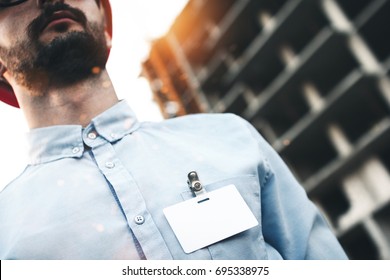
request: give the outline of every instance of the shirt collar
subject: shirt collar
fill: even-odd
[[[114,142],[119,140],[126,135],[131,133],[139,127],[139,123],[133,111],[131,110],[126,101],[120,101],[112,107],[92,119],[91,123],[85,128],[80,125],[62,125],[33,129],[27,133],[28,148],[30,164],[38,164],[56,160],[63,158],[68,158],[72,157],[81,158],[84,151],[84,144],[93,148],[107,142]]]

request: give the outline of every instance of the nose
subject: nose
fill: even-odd
[[[45,3],[50,2],[54,3],[55,2],[59,2],[63,3],[65,1],[63,0],[37,0],[38,7],[40,7],[40,8],[44,6]]]

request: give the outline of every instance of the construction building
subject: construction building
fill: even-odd
[[[390,24],[390,0],[381,0],[190,0],[167,34],[154,42],[148,59],[144,62],[143,73],[149,80],[156,99],[166,118],[201,112],[233,112],[250,121],[284,159],[312,199],[325,215],[344,248],[351,259],[390,259],[390,38],[388,28]]]

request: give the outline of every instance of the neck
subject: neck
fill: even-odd
[[[106,70],[103,70],[100,74],[79,83],[65,87],[58,88],[51,86],[39,94],[32,94],[31,90],[27,92],[23,89],[19,90],[18,98],[20,106],[26,117],[30,129],[58,125],[78,125],[87,126],[94,117],[106,110],[118,102],[113,86]]]

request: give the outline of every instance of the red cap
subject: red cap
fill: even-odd
[[[19,105],[13,90],[9,83],[5,81],[1,76],[0,79],[0,100],[12,106],[19,108]],[[112,14],[111,7],[109,1],[110,0],[101,0],[101,2],[105,11],[107,32],[108,32],[111,37],[112,35]]]

